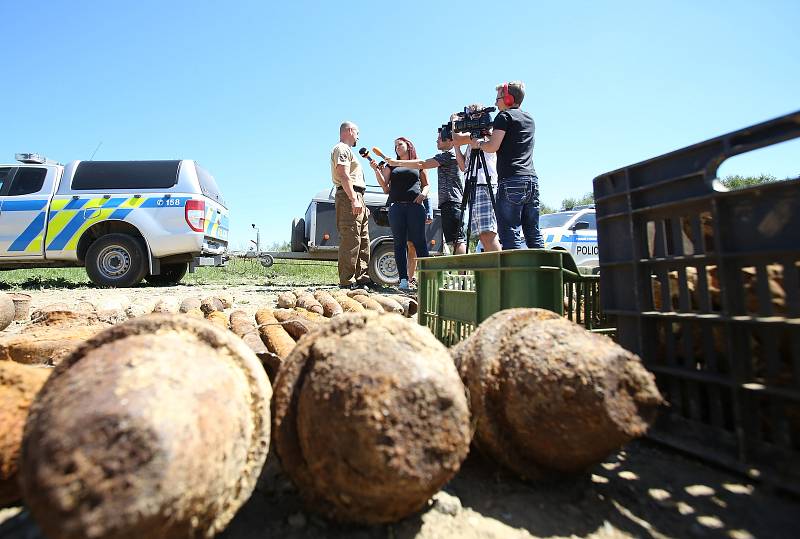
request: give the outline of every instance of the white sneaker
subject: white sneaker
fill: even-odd
[[[409,284],[407,279],[401,279],[398,288],[401,290],[408,290],[410,289]]]

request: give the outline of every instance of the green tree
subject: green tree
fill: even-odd
[[[556,210],[552,207],[548,205],[545,203],[540,203],[540,215],[555,213]]]
[[[753,176],[731,175],[727,176],[720,181],[726,187],[731,190],[741,189],[758,185],[779,181],[775,176],[767,174],[761,174],[758,176]]]
[[[589,192],[578,198],[567,198],[563,200],[561,205],[562,209],[567,210],[573,210],[576,206],[594,204],[593,192]]]

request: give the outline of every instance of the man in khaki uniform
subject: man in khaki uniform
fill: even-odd
[[[369,245],[368,222],[369,212],[364,201],[364,194],[366,187],[362,168],[352,149],[357,143],[359,136],[358,128],[354,123],[347,121],[340,125],[340,142],[334,146],[331,155],[331,169],[332,181],[336,186],[335,203],[337,228],[340,239],[338,258],[339,286],[343,288],[353,288],[362,287],[370,283],[367,271],[369,263]]]

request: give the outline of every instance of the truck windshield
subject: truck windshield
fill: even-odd
[[[216,182],[213,176],[199,165],[195,164],[195,166],[202,194],[214,200],[224,206],[226,206]]]
[[[540,215],[539,224],[540,229],[562,227],[568,222],[570,218],[574,216],[576,212],[561,212],[549,214]]]

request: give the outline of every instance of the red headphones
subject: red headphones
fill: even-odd
[[[515,101],[514,95],[509,94],[508,83],[503,83],[503,101],[505,105],[510,107],[514,105]]]

